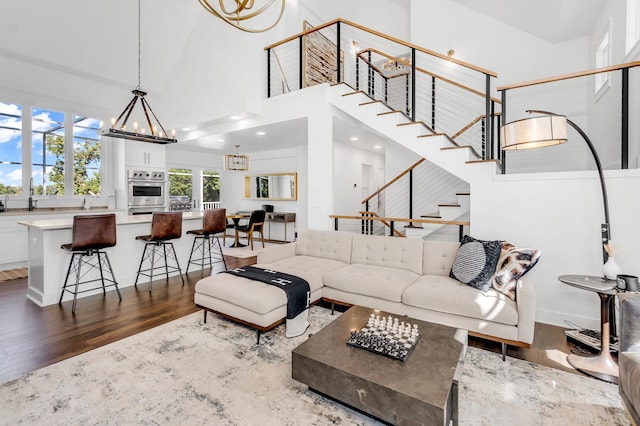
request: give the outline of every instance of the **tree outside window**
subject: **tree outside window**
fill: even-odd
[[[192,171],[188,169],[170,168],[168,173],[169,179],[169,196],[188,196],[191,203],[192,199]]]
[[[74,179],[74,195],[92,195],[96,196],[101,194],[101,152],[100,127],[99,120],[84,117],[74,116],[74,126],[73,130],[74,148],[74,167],[73,171]]]
[[[64,146],[65,141],[64,114],[59,112],[50,111],[36,108],[32,108],[32,189],[34,195],[64,195],[64,169],[65,165]]]
[[[203,203],[214,202],[219,202],[220,198],[220,176],[218,172],[210,171],[202,171],[202,176],[203,192],[202,197]]]

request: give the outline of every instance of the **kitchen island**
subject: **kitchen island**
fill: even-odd
[[[28,239],[27,243],[28,257],[28,285],[27,298],[39,306],[53,305],[58,302],[70,259],[70,253],[60,248],[62,244],[71,243],[73,218],[47,218],[49,219],[19,221],[18,223],[27,227]],[[134,239],[139,235],[151,234],[151,215],[141,215],[129,216],[122,213],[116,215],[117,245],[106,250],[110,259],[118,285],[122,288],[134,285],[145,242]],[[182,237],[173,241],[181,268],[185,269],[193,241],[192,236],[186,236],[187,231],[202,228],[202,212],[185,212],[183,216]],[[78,298],[102,292],[101,288],[94,291],[79,294]],[[70,300],[73,295],[67,294],[63,300]],[[141,282],[146,284],[146,279]]]

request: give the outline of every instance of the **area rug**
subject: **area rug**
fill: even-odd
[[[260,345],[255,344],[255,331],[210,314],[206,324],[202,323],[202,312],[191,315],[33,372],[15,380],[0,385],[0,424],[93,425],[157,425],[161,424],[202,425],[371,425],[379,423],[370,418],[311,392],[303,385],[291,379],[290,363],[292,350],[307,337],[286,339],[283,326],[263,335]],[[460,387],[460,425],[628,425],[621,406],[616,386],[595,380],[510,358],[503,363],[499,355],[474,348],[469,348]],[[326,308],[313,307],[310,313],[311,334],[334,319]]]

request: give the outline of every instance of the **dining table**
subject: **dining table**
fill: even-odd
[[[245,219],[250,217],[250,213],[244,213],[238,212],[236,213],[226,214],[226,218],[232,220],[234,225],[234,230],[238,226],[241,219]],[[246,247],[247,245],[239,242],[238,233],[235,233],[235,237],[234,242],[226,246],[227,248],[231,248]]]

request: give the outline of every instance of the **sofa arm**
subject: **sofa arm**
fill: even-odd
[[[516,300],[518,312],[518,339],[519,341],[531,344],[533,342],[535,326],[536,296],[534,287],[530,284],[525,284],[522,279],[518,281],[516,289],[517,300]]]
[[[257,254],[257,264],[269,264],[287,258],[292,257],[296,255],[296,242],[273,246],[262,249],[259,250]]]

